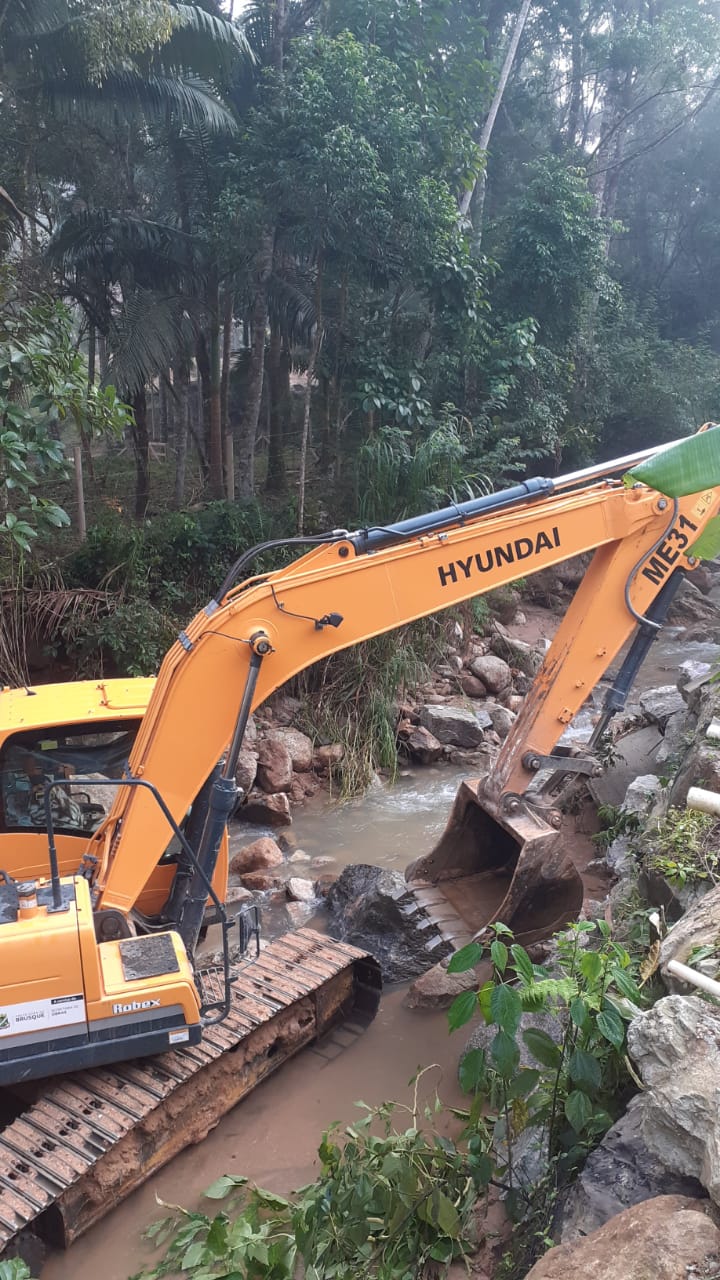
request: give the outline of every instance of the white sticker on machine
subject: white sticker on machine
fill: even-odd
[[[82,993],[8,1005],[0,1007],[0,1038],[33,1031],[50,1029],[86,1021],[85,1001]]]

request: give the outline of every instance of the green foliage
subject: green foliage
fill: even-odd
[[[20,1258],[12,1258],[0,1262],[0,1280],[30,1280],[31,1274],[30,1270],[26,1263]]]
[[[37,492],[40,485],[66,476],[66,461],[60,434],[68,425],[87,437],[103,433],[121,433],[129,421],[129,411],[118,401],[113,388],[88,387],[84,364],[73,344],[70,312],[61,304],[39,299],[29,304],[8,303],[0,316],[0,549],[11,546],[28,553],[37,534],[68,525],[68,516],[56,501]]]
[[[151,1227],[148,1237],[167,1246],[160,1262],[142,1274],[142,1280],[154,1280],[181,1272],[193,1280],[230,1275],[249,1280],[290,1280],[300,1273],[308,1280],[420,1280],[437,1276],[451,1260],[466,1257],[466,1230],[479,1189],[485,1186],[490,1175],[480,1153],[433,1133],[431,1126],[418,1127],[417,1107],[401,1109],[409,1113],[409,1127],[397,1127],[398,1107],[388,1103],[375,1109],[358,1104],[365,1114],[340,1136],[335,1125],[324,1134],[319,1150],[321,1169],[317,1179],[288,1198],[266,1192],[231,1174],[220,1178],[205,1194],[214,1200],[226,1199],[226,1206],[214,1216],[180,1211]]]
[[[463,1060],[462,1084],[474,1097],[468,1118],[469,1130],[478,1129],[494,1166],[494,1176],[507,1186],[511,1208],[522,1216],[526,1207],[525,1188],[517,1182],[513,1162],[514,1145],[523,1131],[536,1131],[539,1144],[560,1177],[566,1177],[612,1123],[621,1108],[629,1086],[625,1062],[626,1024],[645,1003],[637,979],[637,961],[612,937],[606,922],[578,923],[555,939],[558,960],[551,971],[535,964],[503,925],[492,926],[489,953],[493,976],[475,992],[465,992],[454,1001],[447,1015],[451,1031],[465,1024],[479,1012],[495,1034],[487,1051],[475,1050]],[[477,941],[457,952],[447,968],[460,973],[476,966],[487,952]],[[522,1013],[546,1013],[557,1019],[562,1029],[559,1042],[537,1027],[522,1028]],[[533,1066],[519,1068],[522,1053],[528,1054]]]
[[[647,832],[643,840],[644,860],[648,868],[659,872],[672,884],[682,887],[707,881],[716,884],[720,881],[720,824],[710,815],[690,809],[671,808],[663,820]]]

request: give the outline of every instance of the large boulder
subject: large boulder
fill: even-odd
[[[645,1101],[642,1093],[632,1100],[627,1111],[606,1134],[601,1143],[589,1156],[579,1176],[563,1199],[555,1219],[555,1237],[562,1243],[568,1243],[592,1232],[628,1207],[662,1195],[678,1195],[706,1198],[699,1182],[685,1177],[666,1167],[649,1149],[642,1134],[642,1120]]]
[[[681,693],[676,685],[665,685],[641,692],[639,699],[641,708],[646,718],[664,729],[670,717],[674,714],[685,711],[685,703]]]
[[[665,1165],[686,1176],[699,1179],[716,1204],[720,1204],[720,1010],[695,996],[671,995],[657,1002],[651,1009],[635,1018],[628,1028],[628,1050],[645,1085],[642,1133],[650,1151]]]
[[[293,767],[290,751],[276,732],[264,739],[258,748],[257,781],[260,788],[269,795],[289,791],[292,785]]]
[[[249,795],[247,802],[241,811],[243,819],[259,825],[266,825],[274,828],[290,825],[292,821],[288,795],[284,792],[268,795],[256,790]]]
[[[463,671],[460,675],[459,680],[460,686],[463,692],[467,697],[479,699],[486,697],[488,691],[484,683],[471,673]]]
[[[379,960],[385,981],[400,981],[417,976],[453,949],[450,944],[439,943],[435,931],[409,891],[404,876],[400,873],[364,864],[347,866],[326,894],[326,904],[329,915],[329,931],[331,936],[369,951]]]
[[[239,752],[236,768],[235,777],[237,786],[247,795],[252,788],[256,778],[257,772],[258,758],[256,753],[248,748],[244,747]]]
[[[229,869],[234,874],[244,875],[249,872],[268,869],[279,866],[284,862],[283,853],[275,841],[269,837],[262,837],[243,847],[231,857]]]
[[[431,764],[442,758],[444,754],[444,747],[433,734],[422,725],[416,725],[406,722],[399,732],[399,737],[410,756],[422,764]]]
[[[471,673],[476,676],[490,692],[497,695],[503,693],[511,683],[511,669],[506,661],[494,654],[485,654],[474,657],[469,665]]]
[[[290,755],[292,767],[296,772],[302,773],[309,772],[313,765],[313,743],[308,735],[295,728],[288,727],[276,729],[268,736],[267,742],[283,746]]]
[[[688,1280],[692,1277],[709,1280],[717,1274],[720,1256],[720,1232],[710,1216],[708,1203],[677,1195],[656,1197],[630,1207],[587,1236],[570,1243],[557,1246],[544,1255],[527,1274],[526,1280]]]
[[[420,724],[432,734],[441,744],[469,749],[475,748],[482,743],[485,729],[492,727],[492,719],[484,712],[451,706],[426,704],[419,711]]]

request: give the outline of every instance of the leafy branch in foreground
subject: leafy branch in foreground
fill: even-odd
[[[533,963],[526,950],[513,942],[511,931],[501,924],[493,925],[489,953],[493,975],[476,991],[464,992],[454,1000],[448,1014],[451,1031],[465,1024],[479,1011],[488,1026],[497,1029],[487,1051],[476,1047],[464,1056],[461,1067],[461,1085],[476,1096],[467,1117],[471,1131],[480,1124],[492,1134],[490,1149],[494,1176],[507,1186],[509,1211],[522,1215],[524,1197],[514,1175],[513,1151],[521,1132],[534,1129],[548,1165],[556,1160],[560,1177],[567,1177],[612,1123],[630,1083],[626,1055],[626,1025],[647,1001],[636,982],[636,960],[612,937],[606,921],[579,922],[555,939],[558,961],[551,971]],[[475,967],[484,956],[484,948],[476,941],[456,953],[447,969],[457,974]],[[549,1014],[558,1020],[559,1041],[538,1027],[521,1027],[524,1013]]]
[[[191,1280],[217,1280],[229,1276],[242,1280],[290,1280],[299,1273],[309,1280],[430,1280],[445,1273],[446,1263],[468,1255],[466,1232],[472,1207],[487,1184],[483,1163],[445,1137],[418,1127],[417,1092],[412,1108],[386,1103],[375,1109],[358,1102],[365,1114],[359,1122],[345,1129],[341,1140],[335,1125],[324,1134],[319,1150],[322,1171],[317,1179],[287,1198],[259,1189],[242,1177],[222,1176],[205,1194],[208,1198],[227,1202],[215,1216],[178,1209],[149,1229],[148,1238],[168,1246],[159,1262],[141,1277],[150,1280],[181,1272]],[[409,1128],[396,1128],[397,1114],[409,1112]]]

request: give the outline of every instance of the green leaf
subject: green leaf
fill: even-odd
[[[31,1273],[26,1263],[21,1258],[13,1258],[0,1262],[0,1280],[30,1280]]]
[[[426,1204],[426,1216],[428,1221],[450,1238],[454,1238],[459,1234],[460,1219],[456,1208],[446,1195],[436,1187],[433,1191]]]
[[[589,1008],[585,1001],[580,997],[576,997],[570,1004],[570,1016],[575,1026],[582,1029],[587,1023],[589,1015]]]
[[[508,1098],[511,1100],[523,1098],[527,1097],[536,1087],[541,1077],[541,1073],[537,1069],[525,1068],[517,1071],[508,1089]]]
[[[495,983],[491,980],[489,980],[481,986],[477,994],[477,999],[480,1011],[486,1024],[492,1023],[491,1002],[492,994],[495,989]]]
[[[478,1007],[477,993],[472,991],[462,993],[455,998],[448,1011],[448,1023],[450,1032],[458,1029],[472,1019]]]
[[[596,1023],[599,1033],[618,1050],[622,1050],[625,1042],[625,1032],[623,1023],[618,1014],[613,1010],[606,1009],[597,1015]]]
[[[472,1156],[469,1161],[470,1172],[475,1188],[485,1187],[489,1184],[494,1172],[494,1164],[490,1155],[486,1152],[481,1152]]]
[[[701,492],[720,484],[720,432],[715,428],[711,428],[673,446],[662,450],[632,469],[623,479],[626,485],[639,481],[667,496],[677,498]]]
[[[513,944],[510,949],[517,973],[524,981],[528,985],[532,984],[534,977],[534,971],[533,964],[526,950],[518,944]]]
[[[508,960],[508,947],[501,941],[497,939],[492,942],[490,950],[492,962],[495,967],[500,974],[504,974]]]
[[[595,951],[586,951],[581,956],[579,962],[579,969],[588,982],[593,983],[597,981],[601,974],[603,969],[603,960],[600,954]]]
[[[599,1061],[590,1053],[582,1049],[575,1049],[571,1055],[568,1064],[568,1069],[571,1079],[581,1087],[595,1089],[599,1088],[601,1081],[601,1070]]]
[[[503,1030],[513,1036],[519,1025],[522,1011],[522,1003],[519,993],[512,987],[504,983],[495,986],[491,996],[490,1004],[492,1020]]]
[[[490,1047],[490,1055],[498,1071],[505,1079],[509,1079],[517,1068],[520,1058],[520,1050],[514,1037],[504,1030],[499,1030]]]
[[[642,994],[633,979],[622,969],[614,965],[611,971],[612,981],[621,994],[638,1005],[642,1005]]]
[[[185,1252],[182,1259],[181,1266],[181,1270],[189,1270],[196,1266],[202,1261],[205,1250],[205,1244],[201,1241],[196,1241],[191,1244]]]
[[[223,1199],[233,1188],[247,1184],[248,1178],[235,1175],[223,1175],[212,1184],[204,1193],[205,1198],[214,1199]]]
[[[589,1122],[593,1113],[593,1106],[587,1095],[581,1091],[575,1090],[568,1095],[565,1104],[565,1114],[574,1131],[579,1134],[585,1129]]]
[[[451,958],[447,967],[447,972],[452,974],[465,972],[473,968],[482,960],[483,950],[482,946],[476,942],[472,942],[455,952]]]
[[[522,1032],[523,1039],[532,1057],[543,1066],[556,1070],[560,1067],[562,1060],[562,1052],[560,1046],[545,1032],[537,1028],[528,1028]]]
[[[461,1087],[464,1092],[472,1092],[484,1083],[486,1072],[486,1056],[483,1050],[475,1048],[468,1051],[462,1058],[459,1065],[458,1076]]]

